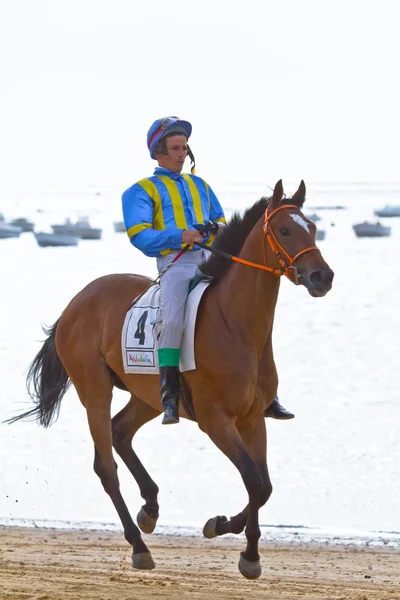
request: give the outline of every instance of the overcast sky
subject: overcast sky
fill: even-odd
[[[290,180],[323,181],[400,181],[399,166],[400,110],[399,59],[400,55],[399,19],[396,0],[241,0],[0,0],[0,184],[39,183],[85,183],[127,185],[151,173],[155,164],[147,155],[146,132],[154,119],[173,114],[193,122],[191,145],[198,163],[198,173],[210,181],[234,182]]]

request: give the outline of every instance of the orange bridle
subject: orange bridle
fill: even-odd
[[[281,210],[290,208],[299,209],[298,205],[282,205],[275,209],[268,216],[268,206],[265,212],[264,224],[263,226],[265,237],[263,243],[264,266],[238,257],[233,256],[216,248],[200,243],[196,244],[214,254],[235,262],[269,272],[275,276],[279,277],[283,275],[287,276],[289,280],[298,285],[298,279],[297,268],[292,265],[300,256],[312,251],[320,251],[316,245],[305,249],[299,252],[292,258],[289,254],[278,241],[269,224],[272,217]],[[267,239],[271,249],[282,268],[274,268],[267,266],[266,255],[265,251],[266,247],[265,238]]]
[[[301,256],[312,251],[320,251],[317,246],[308,247],[299,252],[293,257],[287,252],[277,239],[270,226],[270,222],[273,216],[283,209],[294,209],[298,210],[298,206],[289,204],[285,205],[282,205],[275,209],[268,215],[268,206],[265,212],[264,225],[264,235],[269,244],[272,251],[275,255],[282,269],[273,269],[267,266],[265,248],[265,243],[263,244],[264,264],[274,275],[279,276],[283,275],[287,276],[289,280],[298,285],[298,279],[297,268],[292,264]]]

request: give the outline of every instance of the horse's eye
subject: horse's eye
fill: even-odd
[[[290,235],[289,234],[289,229],[285,227],[282,227],[280,230],[280,234],[284,236]]]

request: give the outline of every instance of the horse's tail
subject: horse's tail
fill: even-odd
[[[6,423],[13,423],[22,419],[35,420],[41,425],[48,428],[58,417],[61,401],[71,382],[56,350],[55,339],[57,327],[60,319],[59,318],[51,328],[42,328],[48,337],[44,343],[29,367],[26,379],[27,390],[31,398],[34,402],[36,406],[30,410],[7,420]]]

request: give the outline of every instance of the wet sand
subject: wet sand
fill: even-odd
[[[156,564],[156,569],[151,571],[139,571],[132,569],[130,562],[130,548],[121,534],[101,531],[77,531],[34,528],[0,527],[0,600],[131,600],[151,598],[167,598],[172,600],[193,599],[289,599],[302,597],[306,599],[377,600],[389,600],[400,599],[400,551],[385,549],[357,549],[353,547],[330,547],[323,545],[278,545],[274,543],[262,544],[260,550],[263,572],[259,581],[247,581],[238,572],[237,565],[240,551],[244,548],[244,541],[228,539],[207,540],[199,538],[163,536],[145,536]]]

